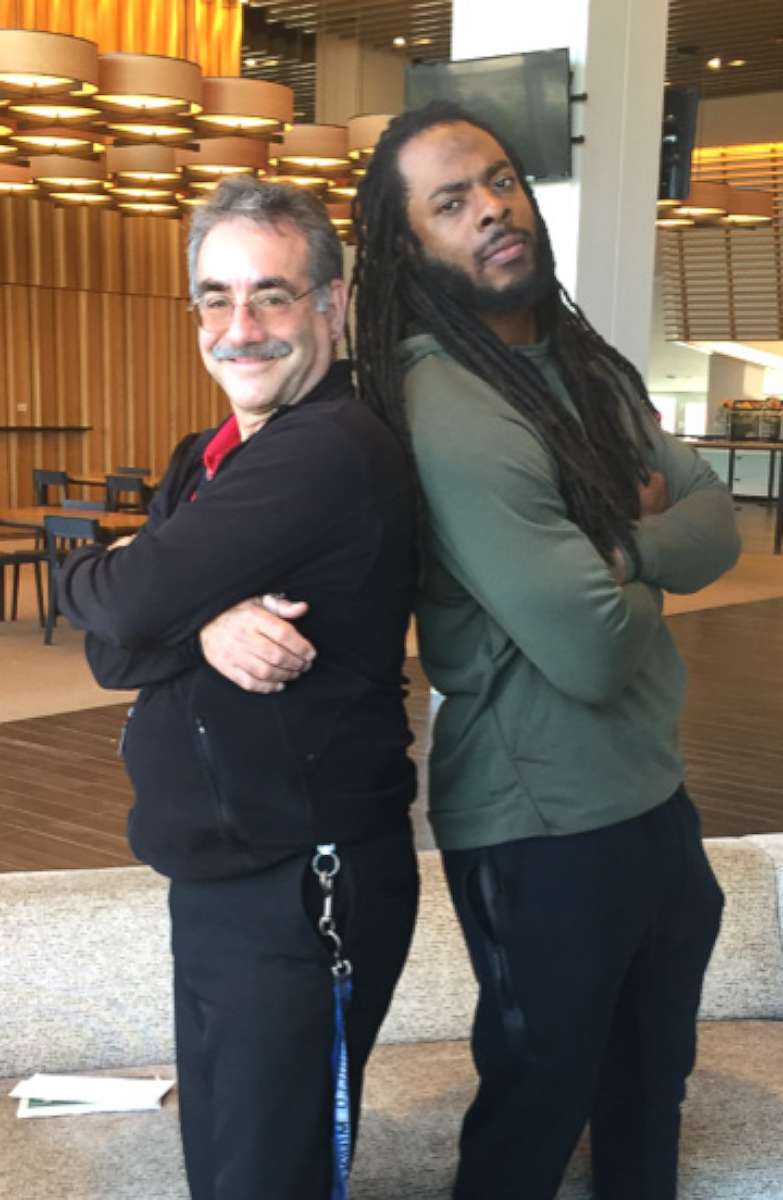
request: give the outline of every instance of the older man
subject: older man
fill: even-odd
[[[219,428],[186,438],[175,453],[143,531],[112,554],[86,548],[68,558],[60,582],[61,609],[88,633],[88,657],[104,686],[141,686],[122,738],[136,798],[129,820],[130,844],[139,857],[170,878],[181,1121],[188,1179],[194,1200],[322,1200],[343,1195],[364,1066],[407,952],[415,912],[417,881],[408,814],[415,784],[400,682],[404,635],[414,584],[411,477],[399,447],[380,421],[354,398],[347,363],[332,361],[347,307],[340,247],[322,205],[295,188],[240,178],[227,182],[193,219],[189,247],[191,293],[202,360],[228,397],[232,413]],[[305,603],[284,613],[302,616],[300,630],[263,643],[261,681],[251,691],[219,652],[221,613],[239,604],[251,626],[260,593],[287,594]],[[198,633],[206,626],[201,643],[225,673],[214,671],[200,654]],[[284,679],[308,668],[290,689]]]

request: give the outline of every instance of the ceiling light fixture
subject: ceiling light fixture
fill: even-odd
[[[348,154],[351,159],[358,162],[365,163],[371,158],[376,144],[392,119],[391,115],[366,114],[352,117],[348,122]]]
[[[728,184],[716,183],[697,182],[692,184],[688,196],[679,204],[671,210],[673,216],[698,220],[699,218],[724,217],[730,210],[730,190]]]
[[[82,38],[56,33],[14,29],[0,29],[0,96],[14,98],[26,97],[32,99],[51,94],[65,93],[87,95],[96,91],[98,78],[98,52],[95,43]]]
[[[197,149],[177,152],[176,159],[178,166],[183,169],[189,178],[204,178],[214,180],[234,174],[266,174],[269,162],[268,145],[262,141],[245,137],[225,137],[205,140],[199,143]]]
[[[89,207],[93,208],[106,207],[112,207],[114,202],[111,195],[104,192],[85,192],[67,191],[63,192],[53,191],[48,193],[48,199],[60,207]]]
[[[166,217],[179,217],[180,210],[177,204],[136,202],[122,202],[117,205],[118,210],[128,216],[143,216],[150,215]]]
[[[715,56],[707,61],[706,64],[707,68],[714,70],[719,70],[722,65],[722,60],[719,56]]]
[[[287,174],[320,175],[326,183],[326,177],[345,174],[351,165],[348,153],[348,130],[346,126],[325,124],[310,124],[303,123],[294,126],[286,132],[280,145],[274,149],[270,162],[277,165],[280,172]]]
[[[10,137],[11,141],[28,154],[60,154],[88,158],[102,154],[105,150],[105,146],[96,140],[96,136],[89,130],[83,132],[57,126],[53,128],[36,128],[32,130],[19,130]]]
[[[106,166],[112,182],[120,186],[156,185],[161,184],[178,184],[180,180],[180,173],[173,148],[161,145],[133,145],[120,147],[113,146],[108,149],[106,157]]]
[[[405,37],[401,36],[393,37],[392,44],[395,48],[402,48],[407,45],[407,41]]]
[[[94,101],[103,109],[105,127],[120,147],[137,144],[170,145],[187,145],[193,138],[192,117],[201,111],[201,71],[197,64],[181,59],[145,54],[118,53],[99,56],[99,90]]]
[[[7,164],[1,164],[0,169],[0,195],[15,194],[25,194],[36,193],[38,189],[29,167]]]
[[[99,90],[93,99],[105,112],[136,118],[157,120],[165,116],[191,117],[201,110],[202,79],[199,65],[186,60],[155,55],[126,53],[114,53],[99,56]]]
[[[736,187],[730,187],[731,198],[729,211],[721,221],[722,225],[734,227],[756,227],[771,224],[774,218],[774,200],[771,193],[756,189],[747,189]]]
[[[83,159],[59,155],[41,155],[31,158],[31,170],[35,181],[48,192],[66,193],[75,192],[102,192],[106,179],[106,169],[103,160]]]
[[[195,119],[200,137],[231,135],[235,136],[268,137],[276,135],[288,128],[293,121],[294,94],[292,89],[284,85],[263,80],[233,77],[212,77],[203,80],[203,110]]]

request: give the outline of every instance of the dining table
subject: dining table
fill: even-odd
[[[699,437],[686,435],[678,438],[698,449],[724,449],[728,451],[728,469],[727,484],[729,491],[733,490],[735,471],[735,457],[738,452],[760,451],[769,453],[770,459],[768,492],[770,501],[775,504],[775,512],[773,536],[773,554],[780,555],[783,542],[783,479],[780,480],[777,497],[774,496],[775,464],[775,457],[783,452],[783,442],[745,439],[735,440],[713,437]]]
[[[134,533],[147,522],[147,514],[122,511],[108,512],[99,508],[92,509],[72,508],[55,505],[32,505],[16,507],[0,507],[0,526],[43,532],[47,516],[77,517],[95,520],[103,532],[117,536]]]

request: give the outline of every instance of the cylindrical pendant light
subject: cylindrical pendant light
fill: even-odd
[[[37,183],[48,192],[65,193],[97,193],[102,192],[106,177],[106,170],[102,160],[78,159],[74,157],[55,155],[34,156],[30,162],[32,174]]]
[[[29,155],[54,154],[76,155],[78,157],[92,157],[105,151],[105,147],[91,130],[78,130],[56,126],[17,131],[8,139]]]
[[[258,139],[245,137],[208,138],[198,143],[198,150],[177,150],[176,161],[190,179],[216,179],[235,174],[266,174],[269,162],[269,152],[267,143]]]
[[[0,164],[0,195],[9,194],[32,194],[37,193],[38,189],[29,167],[10,164]]]
[[[108,148],[106,158],[107,171],[113,183],[122,186],[138,186],[177,185],[180,180],[180,172],[177,165],[174,148],[157,145],[133,145],[120,147],[114,146]]]
[[[727,215],[721,219],[721,224],[734,227],[755,227],[771,224],[774,218],[774,201],[772,193],[756,189],[747,189],[731,186],[729,190],[730,196],[730,206]]]
[[[178,205],[162,202],[118,202],[116,207],[124,216],[155,216],[171,218],[177,218],[182,214]]]
[[[98,56],[96,44],[85,39],[56,33],[16,29],[1,29],[0,34],[0,95],[7,97],[26,97],[35,98],[52,94],[65,93],[87,95],[96,91],[98,80]]]
[[[162,117],[172,115],[190,117],[201,111],[202,95],[202,76],[198,64],[186,60],[155,55],[124,53],[113,53],[99,56],[99,89],[94,98],[96,104],[109,113],[131,118],[157,120]]]
[[[285,133],[281,145],[275,147],[271,161],[277,163],[280,174],[309,174],[327,177],[346,172],[351,166],[348,154],[348,132],[345,126],[322,124],[298,124]]]
[[[269,137],[286,129],[293,120],[294,96],[292,89],[284,85],[260,80],[230,77],[208,77],[203,80],[203,111],[196,115],[195,119],[199,135]]]
[[[369,160],[380,137],[392,119],[392,115],[363,114],[352,117],[348,121],[348,153],[351,159],[364,163]]]
[[[728,185],[720,183],[702,182],[696,182],[691,185],[688,196],[684,201],[671,211],[672,215],[676,217],[695,219],[722,216],[728,212],[730,207],[730,197]]]
[[[185,60],[153,55],[119,53],[100,56],[99,63],[99,89],[94,101],[104,109],[105,128],[115,139],[119,146],[139,144],[168,145],[172,146],[188,144],[193,138],[192,116],[201,110],[202,86],[201,73],[197,64]]]

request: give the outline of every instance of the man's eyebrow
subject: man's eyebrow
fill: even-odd
[[[255,291],[279,288],[294,292],[292,282],[281,276],[264,276],[254,282],[251,290]],[[198,294],[209,292],[225,293],[231,290],[229,284],[222,280],[206,278],[198,282]]]
[[[431,201],[440,196],[447,196],[464,194],[470,186],[470,180],[457,180],[439,185],[427,198]],[[509,160],[505,157],[496,161],[484,170],[482,177],[484,181],[488,181],[500,171],[511,167]]]
[[[511,164],[507,157],[503,157],[492,164],[487,168],[484,174],[484,177],[487,181],[500,171],[506,169],[511,168]]]

